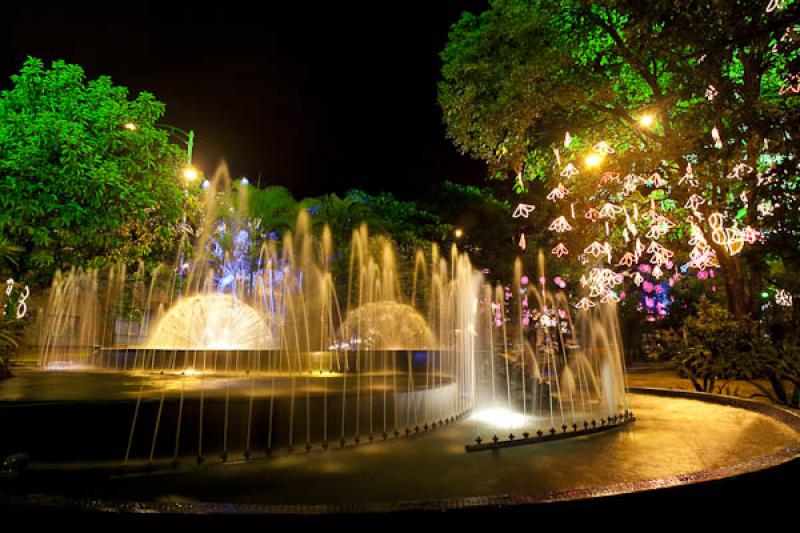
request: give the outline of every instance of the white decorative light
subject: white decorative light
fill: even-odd
[[[560,175],[563,177],[569,178],[579,173],[579,171],[570,161],[562,171]]]
[[[717,127],[715,126],[712,130],[711,135],[712,133],[712,137],[715,142],[715,147],[719,149],[721,149],[723,146],[722,140],[719,131]]]
[[[744,176],[753,172],[753,168],[743,163],[738,163],[733,169],[727,176],[730,179],[737,179],[741,180]]]
[[[687,201],[684,206],[687,209],[694,211],[696,211],[698,207],[706,203],[706,199],[701,196],[696,194],[692,194]]]
[[[787,0],[769,0],[769,2],[766,7],[766,12],[772,12],[776,10],[780,10],[784,8],[785,2]]]
[[[527,219],[531,212],[535,209],[534,205],[520,203],[516,208],[512,216],[514,218],[518,218],[522,217]]]
[[[565,196],[569,194],[569,190],[560,183],[545,197],[551,201],[562,200]]]
[[[562,233],[566,231],[572,231],[572,226],[568,222],[563,215],[555,219],[548,228],[550,231],[554,231],[558,233]]]
[[[610,203],[607,203],[600,209],[599,214],[600,218],[610,218],[612,219],[623,212],[623,208]]]
[[[718,90],[712,85],[709,85],[705,92],[705,95],[708,100],[711,101],[719,94]]]
[[[783,289],[778,289],[775,295],[775,299],[778,304],[785,307],[793,307],[793,298],[791,294],[787,291]]]
[[[688,162],[685,174],[679,179],[679,185],[685,184],[691,187],[695,188],[699,186],[699,181],[695,178],[691,162]]]

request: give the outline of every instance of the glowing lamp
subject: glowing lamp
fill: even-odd
[[[596,167],[601,163],[603,159],[601,155],[594,153],[587,156],[585,160],[586,165],[590,167]]]
[[[454,231],[454,236],[457,238],[461,238],[463,235],[463,230],[459,228],[456,228]]]
[[[125,129],[129,130],[130,131],[136,131],[137,127],[138,126],[134,123],[129,122],[124,125]]]
[[[655,120],[655,117],[651,114],[645,114],[640,117],[639,118],[639,124],[644,127],[650,127],[654,124]]]
[[[188,181],[193,181],[197,179],[199,175],[197,171],[197,170],[190,166],[184,169],[183,174],[184,179]]]

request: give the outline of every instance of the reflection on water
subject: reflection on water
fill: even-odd
[[[416,438],[391,440],[379,445],[269,459],[202,469],[186,467],[173,474],[110,479],[91,489],[74,487],[74,494],[93,489],[107,496],[145,499],[248,502],[265,504],[334,503],[434,499],[503,494],[531,494],[654,479],[732,465],[777,451],[800,440],[796,431],[763,415],[737,408],[684,399],[632,394],[629,401],[638,421],[632,426],[604,434],[558,442],[468,454],[463,447],[473,439],[481,422],[466,421]],[[135,396],[141,383],[156,390],[171,380],[188,384],[200,378],[160,378],[112,374],[99,381],[86,374],[32,372],[0,384],[0,399],[109,399]],[[249,380],[215,378],[228,385],[249,384]],[[59,480],[63,484],[80,482]]]

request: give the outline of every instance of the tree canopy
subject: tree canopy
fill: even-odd
[[[796,187],[798,183],[797,150],[800,139],[800,25],[800,3],[789,0],[769,9],[767,0],[670,1],[602,0],[492,0],[488,10],[477,15],[465,14],[453,28],[444,51],[439,97],[449,135],[462,151],[487,162],[492,178],[512,178],[522,204],[557,205],[567,224],[551,222],[551,246],[563,245],[564,259],[596,266],[600,256],[606,267],[621,267],[623,277],[633,281],[637,264],[648,263],[653,250],[669,252],[669,261],[658,261],[666,276],[679,277],[685,264],[702,272],[719,264],[731,310],[738,315],[758,312],[768,262],[798,256],[798,222]]]
[[[185,203],[178,171],[185,156],[180,147],[170,143],[168,132],[158,127],[157,122],[164,114],[165,106],[149,93],[143,92],[131,99],[127,88],[115,85],[107,75],[88,81],[80,66],[54,60],[48,68],[40,59],[28,58],[18,75],[11,76],[12,86],[0,94],[0,238],[21,248],[17,271],[44,280],[56,269],[73,265],[94,266],[109,261],[157,256],[171,246],[175,223],[179,221]]]

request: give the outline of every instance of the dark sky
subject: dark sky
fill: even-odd
[[[48,60],[59,58],[84,66],[90,78],[105,74],[136,92],[147,89],[167,104],[166,123],[197,131],[196,163],[208,173],[224,157],[235,176],[247,175],[254,182],[260,172],[262,184],[284,184],[299,196],[358,187],[372,192],[393,191],[406,198],[422,192],[433,181],[446,179],[479,184],[484,176],[484,165],[459,155],[445,136],[435,95],[440,66],[439,56],[450,26],[464,10],[480,12],[486,0],[407,0],[403,2],[374,2],[370,7],[344,2],[260,2],[256,8],[247,3],[217,2],[209,9],[199,2],[107,2],[100,7],[74,2],[18,2],[3,6],[3,29],[0,35],[0,86],[6,87],[28,54]]]

